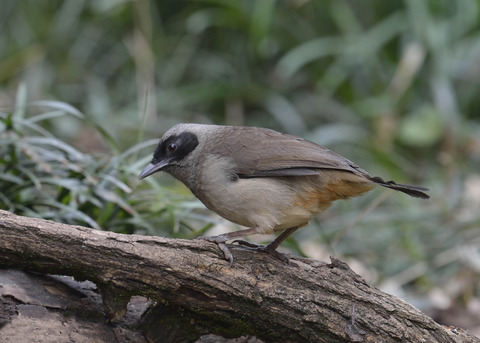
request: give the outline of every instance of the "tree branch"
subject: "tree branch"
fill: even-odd
[[[190,342],[204,334],[211,333],[232,337],[250,334],[268,342],[436,342],[480,342],[480,339],[463,332],[454,332],[440,325],[410,305],[369,285],[343,262],[333,258],[331,265],[303,259],[294,266],[287,266],[265,254],[253,252],[240,247],[230,246],[236,259],[232,268],[215,245],[201,240],[183,240],[111,233],[34,218],[22,217],[0,210],[0,266],[18,268],[42,273],[68,275],[95,282],[100,289],[106,311],[112,321],[122,315],[131,295],[142,295],[158,302],[157,307],[147,312],[139,324],[150,337],[160,335],[171,340]]]

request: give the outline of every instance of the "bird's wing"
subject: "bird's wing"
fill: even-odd
[[[295,136],[280,133],[269,129],[250,127],[231,127],[223,132],[222,145],[218,145],[214,150],[215,153],[233,158],[236,167],[235,171],[238,176],[246,177],[284,176],[307,175],[313,175],[318,173],[317,169],[331,169],[348,171],[358,175],[368,177],[368,173],[349,160],[329,150],[314,143]]]

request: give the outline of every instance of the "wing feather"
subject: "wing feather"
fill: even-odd
[[[314,143],[295,136],[281,133],[268,129],[252,127],[231,127],[223,132],[223,136],[221,140],[224,144],[217,146],[214,152],[224,156],[233,157],[236,167],[235,173],[242,177],[286,176],[301,175],[314,175],[316,169],[331,169],[348,171],[365,177],[369,177],[368,173],[349,160],[325,148]]]

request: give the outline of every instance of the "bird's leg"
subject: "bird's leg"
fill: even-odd
[[[261,251],[269,254],[283,262],[289,265],[289,258],[283,254],[277,251],[276,250],[281,243],[290,235],[298,229],[304,225],[300,225],[284,230],[275,240],[270,243],[266,245],[257,244],[249,242],[242,240],[236,240],[232,243],[237,243],[243,246],[249,247],[253,250],[257,251]]]
[[[253,234],[257,234],[258,232],[256,228],[249,228],[251,229],[246,229],[238,231],[231,232],[215,236],[201,236],[196,238],[198,239],[205,240],[211,242],[216,243],[220,249],[224,253],[225,259],[230,262],[230,267],[233,263],[233,256],[228,248],[225,243],[229,240]]]

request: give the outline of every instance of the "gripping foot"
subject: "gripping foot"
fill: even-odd
[[[233,256],[229,249],[226,245],[225,242],[229,239],[223,235],[219,235],[217,236],[201,236],[196,238],[199,239],[214,243],[216,243],[219,248],[223,253],[226,260],[229,262],[230,266],[234,265],[233,264]]]
[[[288,265],[290,264],[290,259],[285,255],[281,253],[276,250],[277,246],[276,244],[272,244],[273,242],[269,244],[265,245],[258,244],[249,242],[244,240],[236,240],[232,243],[236,243],[242,246],[244,246],[252,250],[257,251],[263,252],[269,254],[275,258]]]

